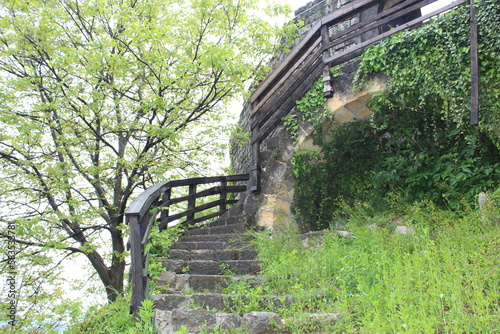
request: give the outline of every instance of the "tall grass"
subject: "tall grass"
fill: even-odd
[[[500,333],[500,225],[486,225],[481,217],[475,212],[460,213],[417,207],[413,207],[405,218],[416,230],[411,236],[394,233],[387,215],[367,217],[357,213],[344,222],[347,229],[355,234],[353,238],[343,238],[329,231],[313,247],[306,247],[295,231],[283,231],[269,235],[263,234],[258,237],[256,243],[262,265],[262,273],[266,280],[266,293],[294,295],[296,300],[291,308],[280,310],[283,317],[305,318],[290,328],[293,333],[319,333],[319,328],[310,328],[306,315],[311,312],[334,312],[339,314],[338,321],[331,321],[321,330],[327,333]],[[375,223],[380,227],[370,229],[366,227]]]

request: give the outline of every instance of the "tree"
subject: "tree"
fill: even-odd
[[[195,156],[201,151],[214,149],[213,134],[195,127],[204,122],[217,120],[224,116],[223,103],[245,91],[247,81],[255,78],[272,53],[281,31],[260,17],[257,0],[192,0],[176,1],[154,0],[37,0],[28,2],[11,0],[0,4],[0,154],[0,202],[2,206],[0,235],[4,242],[16,243],[17,255],[32,254],[34,259],[54,250],[63,254],[83,254],[91,264],[105,288],[109,301],[114,301],[124,289],[124,275],[126,263],[124,212],[135,191],[164,179],[175,168],[185,169],[200,167]],[[268,8],[271,15],[282,15],[287,7],[274,5]],[[98,240],[104,235],[109,242],[109,252],[104,251]],[[15,233],[8,235],[7,226],[15,226]]]

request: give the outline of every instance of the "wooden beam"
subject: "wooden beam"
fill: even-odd
[[[302,67],[307,66],[308,63],[311,62],[310,57],[316,57],[316,50],[321,49],[321,38],[317,38],[314,42],[310,44],[308,48],[305,52],[301,52],[299,57],[293,61],[284,73],[278,78],[276,78],[276,82],[266,90],[266,94],[259,97],[258,104],[256,100],[251,112],[251,116],[255,118],[260,116],[262,111],[268,109],[267,105],[274,100],[276,95],[280,95],[284,89],[288,88],[287,82],[296,80],[296,74],[300,71]]]
[[[252,121],[251,128],[253,132],[257,126],[260,132],[267,121],[274,116],[276,109],[281,108],[285,100],[292,99],[296,100],[301,97],[297,96],[296,90],[304,84],[304,80],[309,76],[310,72],[314,70],[312,67],[319,66],[317,61],[321,59],[322,48],[318,46],[308,58],[307,62],[305,62],[299,67],[295,71],[290,77],[290,81],[287,83],[282,85],[274,96],[263,107],[262,116],[259,112],[252,117]],[[263,137],[259,135],[259,137]]]
[[[266,123],[260,128],[259,135],[255,140],[262,142],[276,127],[281,121],[283,117],[287,115],[293,108],[296,104],[296,101],[303,97],[309,90],[312,84],[321,77],[323,68],[321,65],[321,58],[317,58],[317,62],[310,67],[306,75],[297,80],[298,86],[294,90],[293,97],[289,97],[276,104],[277,107],[272,115]]]
[[[414,27],[420,24],[424,21],[433,17],[439,14],[463,4],[471,0],[457,0],[457,1],[447,5],[428,14],[404,24],[397,27],[359,44],[354,47],[347,49],[332,56],[325,60],[324,61],[325,64],[329,64],[330,66],[334,66],[351,59],[355,57],[348,55],[352,54],[359,54],[358,51],[363,50],[369,46],[377,43],[383,39],[394,34],[404,30],[410,28]],[[343,60],[339,63],[339,58]]]
[[[381,3],[384,0],[357,0],[346,5],[324,16],[321,20],[322,25],[332,25],[336,23],[352,17],[360,13],[365,10]]]
[[[325,49],[328,49],[361,35],[364,33],[377,28],[391,22],[391,21],[421,8],[437,0],[408,0],[381,12],[368,19],[355,24],[331,37],[323,44]]]

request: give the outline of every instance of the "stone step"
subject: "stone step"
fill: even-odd
[[[244,274],[252,274],[256,273],[260,270],[259,268],[258,261],[254,260],[225,260],[221,261],[199,260],[187,261],[176,259],[163,259],[158,261],[163,265],[166,270],[179,274],[183,273],[196,274],[212,275],[227,274],[228,272],[239,275]]]
[[[220,261],[188,261],[192,267],[191,271],[188,273],[199,274],[225,274],[240,275],[247,274],[252,275],[258,273],[260,270],[259,261],[255,260],[224,260]]]
[[[227,216],[220,217],[217,219],[208,223],[204,222],[190,227],[190,231],[192,229],[197,229],[199,228],[204,229],[214,227],[231,225],[245,223],[248,221],[248,217],[245,215],[238,215],[234,216],[230,216],[226,217]]]
[[[242,305],[248,305],[250,302],[255,303],[255,307],[262,309],[279,309],[290,306],[293,301],[293,296],[258,296],[258,300],[254,300],[257,296],[237,295],[231,295],[216,293],[194,293],[189,295],[179,294],[165,294],[152,296],[152,299],[155,304],[155,310],[171,311],[176,309],[189,308],[194,308],[221,312],[242,311],[238,309]]]
[[[180,241],[173,243],[170,249],[193,250],[219,250],[226,249],[231,247],[231,243],[222,241],[188,241],[186,242]]]
[[[175,249],[186,250],[222,250],[227,249],[240,250],[249,248],[249,243],[244,240],[234,240],[232,241],[180,241],[174,242],[170,248],[171,250]]]
[[[288,334],[295,331],[290,331],[291,327],[298,322],[306,323],[308,328],[314,328],[314,333],[319,334],[330,334],[332,330],[325,329],[339,319],[339,313],[313,313],[301,315],[301,319],[289,318],[285,319],[281,319],[277,313],[265,311],[252,311],[241,316],[237,314],[216,312],[212,310],[182,308],[169,311],[161,310],[156,310],[154,322],[157,334],[178,334],[182,326],[188,331],[182,333],[194,333],[218,331],[230,332],[234,330],[245,328],[245,333],[252,334]],[[306,333],[312,333],[310,330]]]
[[[210,241],[224,241],[222,242],[239,241],[246,238],[240,233],[229,233],[227,234],[196,234],[192,235],[186,234],[179,237],[178,242],[189,242]]]
[[[235,224],[215,226],[211,226],[198,228],[194,228],[187,231],[184,235],[214,235],[225,234],[238,233],[242,233],[246,232],[248,228],[246,223],[236,223]]]
[[[252,334],[283,334],[288,333],[282,329],[281,320],[277,314],[273,312],[258,312],[256,311],[247,313],[242,316],[236,314],[226,313],[218,313],[210,310],[182,308],[169,311],[160,310],[156,310],[154,322],[157,334],[177,334],[182,329],[182,333],[190,334],[201,333],[227,331],[236,330],[240,333],[238,329],[245,328],[245,333]]]
[[[203,249],[201,250],[171,249],[167,252],[170,259],[189,261],[198,260],[209,260],[213,261],[234,260],[253,260],[257,257],[257,252],[251,248],[244,249],[232,249],[210,250]]]
[[[240,282],[244,281],[248,287],[255,287],[262,283],[263,279],[256,276],[240,276],[218,275],[207,275],[185,274],[176,274],[172,272],[163,271],[157,280],[157,284],[164,293],[182,293],[186,291],[199,292],[206,292],[221,293],[234,282]]]
[[[245,215],[235,215],[237,216],[222,217],[216,220],[205,225],[205,227],[212,227],[226,225],[230,225],[242,223],[246,223],[248,221],[248,217]]]

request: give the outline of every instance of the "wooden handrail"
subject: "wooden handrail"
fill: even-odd
[[[329,69],[350,61],[361,55],[367,47],[377,43],[387,37],[406,29],[418,27],[426,23],[428,19],[451,9],[467,3],[472,0],[458,0],[454,2],[423,16],[419,14],[421,8],[439,0],[403,0],[390,8],[384,10],[380,10],[385,0],[356,0],[326,15],[316,23],[283,60],[257,88],[250,97],[251,108],[250,117],[252,164],[250,174],[249,188],[255,192],[260,191],[260,144],[276,127],[281,121],[295,106],[295,102],[304,96],[312,84],[320,78],[322,72],[326,97],[333,96],[332,81]],[[332,27],[348,20],[377,5],[377,13],[368,19],[352,25],[346,29],[330,37],[329,31]],[[361,39],[358,43],[335,52],[330,51],[335,47],[355,38]],[[376,31],[376,36],[361,42],[362,35],[372,31]],[[403,18],[408,21],[389,30],[389,25]],[[407,19],[407,16],[418,12],[419,17]]]
[[[148,253],[144,251],[149,240],[149,234],[153,226],[157,224],[160,230],[168,229],[169,223],[177,221],[178,224],[189,225],[200,223],[206,220],[219,217],[227,211],[230,205],[237,204],[237,200],[229,199],[227,195],[245,192],[248,186],[234,183],[246,183],[249,178],[248,174],[227,176],[207,177],[161,182],[148,188],[136,198],[125,213],[126,222],[130,230],[130,236],[129,241],[131,256],[130,280],[132,284],[131,313],[137,316],[141,303],[148,296],[149,279],[147,274],[148,268]],[[186,203],[186,208],[174,214],[170,212],[171,205]],[[188,187],[188,195],[174,196],[173,190],[182,187]],[[196,201],[201,198],[218,195],[218,199],[198,205]],[[195,215],[215,207],[220,207],[216,212],[209,212],[200,216]],[[209,185],[218,183],[218,185],[199,190],[199,185]],[[182,217],[186,220],[179,221]]]

